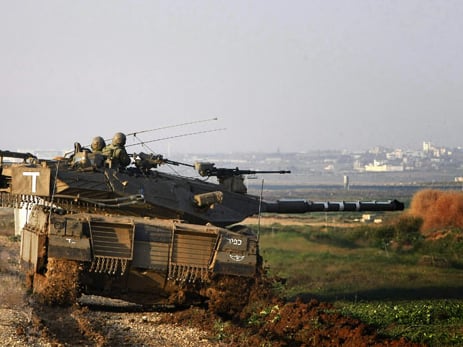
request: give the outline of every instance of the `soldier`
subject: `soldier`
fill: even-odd
[[[103,149],[106,145],[105,140],[100,136],[98,136],[93,138],[91,145],[91,150],[89,154],[88,153],[88,157],[91,163],[92,167],[96,168],[100,168],[104,167],[105,157],[102,152]]]
[[[98,137],[94,137],[91,144],[91,151],[94,153],[101,153],[103,149],[106,145],[105,140],[100,136],[96,136]]]
[[[123,133],[119,132],[113,136],[111,144],[104,147],[102,151],[103,155],[105,155],[109,162],[111,168],[117,169],[129,165],[131,161],[125,149],[126,137]]]

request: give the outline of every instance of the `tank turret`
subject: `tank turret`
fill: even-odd
[[[323,211],[391,211],[403,209],[403,204],[395,200],[380,202],[316,202],[305,200],[292,200],[266,201],[257,196],[248,194],[243,175],[258,174],[285,174],[290,172],[285,170],[273,171],[261,171],[220,168],[216,168],[213,163],[196,163],[192,165],[171,161],[158,156],[140,153],[133,155],[134,166],[116,170],[106,167],[85,166],[80,168],[63,161],[42,161],[36,164],[21,164],[5,167],[3,176],[10,180],[8,194],[3,193],[3,201],[10,201],[12,205],[40,199],[44,203],[54,204],[68,212],[101,212],[122,215],[178,219],[197,224],[211,224],[223,227],[241,222],[246,218],[262,212],[285,213],[301,213]],[[195,169],[201,177],[217,177],[219,183],[213,183],[197,178],[190,178],[166,173],[156,170],[157,166],[168,163],[178,165],[188,165]]]

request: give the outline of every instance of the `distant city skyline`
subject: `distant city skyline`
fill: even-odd
[[[19,148],[72,149],[73,142],[89,143],[96,134],[109,138],[117,131],[132,132],[216,117],[217,121],[141,134],[142,141],[171,137],[171,139],[150,143],[150,148],[159,153],[263,152],[303,152],[313,150],[363,150],[377,146],[412,149],[420,148],[422,141],[429,141],[439,146],[463,147],[463,39],[463,1],[395,0],[384,2],[361,0],[346,1],[340,0],[250,1],[110,1],[88,2],[45,0],[41,1],[3,1],[0,5],[0,39],[2,43],[0,58],[0,114],[2,118],[0,149],[14,150]],[[183,134],[224,128],[198,135],[175,137]]]
[[[358,153],[374,153],[378,148],[380,154],[383,151],[390,151],[390,153],[399,153],[403,154],[408,152],[439,153],[449,153],[453,150],[463,153],[463,146],[451,147],[444,145],[438,145],[428,141],[422,141],[420,146],[413,148],[392,147],[387,145],[381,146],[376,146],[356,150],[340,149],[309,150],[307,151],[290,151],[286,152],[280,151],[276,151],[258,152],[251,149],[248,151],[232,151],[216,152],[218,151],[200,152],[189,151],[183,152],[168,152],[151,151],[152,148],[144,148],[142,145],[130,146],[132,150],[127,151],[131,154],[141,152],[161,154],[166,158],[173,156],[177,157],[194,156],[206,157],[209,155],[213,156],[222,154],[229,155],[238,155],[243,154],[247,156],[254,153],[263,155],[267,154],[272,155],[276,155],[280,154],[284,156],[286,154],[322,153],[324,152],[329,153],[348,154],[352,155]],[[29,153],[36,155],[40,158],[47,159],[51,159],[65,155],[68,156],[74,151],[71,148],[63,149],[29,148],[16,148],[14,151]]]

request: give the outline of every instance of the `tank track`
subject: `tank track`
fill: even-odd
[[[42,197],[31,195],[14,195],[7,192],[0,192],[0,207],[11,208],[26,209],[30,210],[35,206],[43,206],[47,208],[52,208],[65,211],[69,213],[76,213],[86,211],[98,212],[113,208],[118,208],[139,203],[144,201],[143,195],[133,195],[125,197],[106,199],[93,199],[76,196],[57,196],[52,199],[51,197]]]

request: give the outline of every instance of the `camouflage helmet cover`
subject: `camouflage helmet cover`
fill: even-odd
[[[113,136],[112,141],[112,145],[117,146],[117,145],[124,146],[126,142],[126,137],[123,133],[119,132],[118,132]]]
[[[96,136],[98,137],[94,137],[91,144],[91,149],[94,151],[101,151],[106,145],[105,140],[100,136]]]

